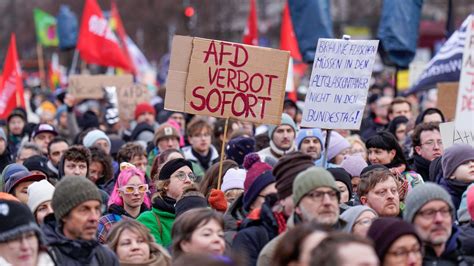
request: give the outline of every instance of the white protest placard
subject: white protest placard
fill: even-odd
[[[378,45],[379,40],[353,40],[331,39],[319,39],[315,55],[311,77],[305,103],[301,125],[305,127],[316,127],[328,129],[359,129],[361,122],[366,101],[370,80]]]
[[[474,146],[474,129],[466,130],[458,130],[455,126],[455,122],[445,122],[447,123],[442,123],[439,125],[440,129],[441,136],[443,143],[444,149],[448,148],[454,144],[462,143],[467,144]]]
[[[465,44],[463,53],[462,64],[456,108],[455,125],[455,129],[466,130],[470,130],[474,123],[474,28],[474,20],[471,15],[467,26]]]

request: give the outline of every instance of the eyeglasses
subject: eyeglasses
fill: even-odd
[[[446,217],[450,216],[452,211],[451,208],[447,207],[436,210],[434,209],[429,209],[421,211],[420,210],[417,214],[424,218],[424,219],[431,220],[435,218],[437,213],[440,213],[442,217],[446,218]]]
[[[365,218],[360,220],[356,222],[355,221],[355,225],[360,225],[368,227],[371,226],[371,225],[375,219],[367,218]]]
[[[192,172],[188,174],[187,174],[184,172],[180,171],[173,175],[177,178],[177,179],[181,181],[185,181],[187,176],[192,182],[194,182],[198,179],[197,178]]]
[[[140,185],[127,185],[120,188],[119,190],[125,193],[126,194],[132,194],[138,191],[138,193],[145,193],[149,191],[148,188],[148,184],[142,184]]]
[[[337,192],[332,190],[330,191],[325,191],[327,192],[321,191],[315,191],[309,192],[309,193],[305,195],[310,198],[314,201],[318,202],[322,202],[324,198],[325,195],[328,195],[331,200],[337,200]]]
[[[28,233],[24,233],[17,237],[12,239],[7,240],[6,242],[9,247],[12,248],[16,249],[19,248],[24,241],[30,245],[33,241],[37,241],[36,234],[35,232],[26,232]]]
[[[418,244],[417,246],[413,248],[410,250],[402,248],[394,251],[388,251],[387,254],[397,257],[397,259],[401,260],[405,260],[408,258],[409,254],[412,254],[417,257],[421,257],[423,254],[421,247]]]
[[[425,145],[429,147],[433,147],[436,143],[438,145],[436,146],[442,147],[443,145],[443,144],[442,140],[436,140],[438,141],[433,140],[430,140],[426,141],[427,142],[421,144],[421,145]]]

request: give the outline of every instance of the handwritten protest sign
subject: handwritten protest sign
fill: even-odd
[[[456,109],[455,126],[458,129],[469,130],[474,123],[474,20],[471,15],[467,27],[465,43],[462,61],[462,66],[459,86]]]
[[[136,84],[132,86],[126,86],[118,88],[118,100],[119,114],[120,118],[126,121],[134,120],[134,113],[136,106],[140,103],[145,102],[149,102],[151,98],[148,90],[146,86],[142,84]]]
[[[305,106],[301,125],[305,127],[317,127],[329,129],[359,129],[366,101],[370,78],[377,51],[378,41],[374,40],[365,41],[357,40],[323,39],[319,39],[316,51],[314,63],[308,90],[305,101]]]
[[[445,122],[447,123],[442,123],[439,125],[440,129],[441,136],[443,143],[444,149],[448,148],[454,144],[462,143],[467,144],[474,146],[474,128],[473,128],[469,130],[458,130],[455,126],[455,122]]]
[[[103,88],[107,86],[114,86],[118,87],[131,86],[133,85],[133,76],[131,75],[110,76],[106,75],[72,75],[69,79],[69,83],[68,92],[75,96],[76,99],[100,99],[104,97]]]
[[[437,83],[438,93],[438,98],[437,106],[442,112],[446,120],[446,121],[450,121],[454,120],[455,115],[459,83],[457,82],[444,82],[442,83]]]
[[[203,115],[236,119],[261,123],[279,124],[281,119],[288,67],[289,57],[289,52],[266,48],[245,45],[221,41],[180,36],[174,36],[165,101],[165,109]]]

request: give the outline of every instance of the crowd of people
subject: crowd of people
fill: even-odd
[[[36,95],[26,109],[18,108],[11,112],[0,131],[0,265],[324,265],[386,265],[474,265],[474,148],[461,143],[444,148],[439,126],[446,119],[436,105],[419,102],[416,97],[395,97],[392,90],[375,85],[370,88],[366,113],[359,131],[300,128],[302,110],[291,100],[285,99],[280,125],[265,125],[230,119],[227,124],[225,120],[164,110],[162,97],[136,105],[133,122],[125,122],[102,101],[92,100],[79,101],[65,91],[59,90],[50,95]]]

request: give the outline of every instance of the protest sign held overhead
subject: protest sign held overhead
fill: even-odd
[[[301,125],[305,127],[316,127],[330,129],[359,129],[366,101],[369,83],[377,51],[378,41],[374,40],[363,40],[319,39],[318,43],[308,90],[305,101],[305,106],[303,112],[303,116]]]
[[[461,130],[467,130],[472,129],[472,125],[474,124],[474,20],[472,15],[470,18],[467,28],[467,32],[464,49],[462,61],[461,77],[460,78],[456,108],[455,127]]]
[[[474,147],[474,128],[465,130],[462,130],[455,128],[455,122],[447,122],[439,124],[441,137],[442,139],[444,149],[448,148],[454,144],[469,144]]]
[[[281,119],[288,67],[289,57],[289,52],[265,48],[207,39],[177,36],[173,39],[173,43],[165,101],[165,109],[209,116],[237,119],[261,123],[279,124]]]
[[[127,86],[129,87],[133,86],[133,76],[131,75],[112,76],[102,75],[72,75],[69,79],[69,87],[68,92],[70,93],[78,99],[101,99],[104,97],[104,93],[103,88],[108,86],[123,87]]]

